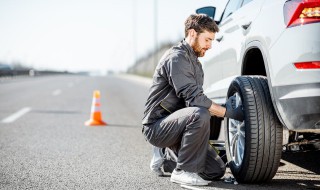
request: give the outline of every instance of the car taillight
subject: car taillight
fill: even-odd
[[[320,61],[312,61],[310,62],[302,62],[294,63],[295,67],[298,69],[320,69]]]
[[[320,0],[290,0],[286,2],[284,6],[284,15],[285,23],[287,27],[291,27],[299,25],[302,25],[311,23],[320,22]]]

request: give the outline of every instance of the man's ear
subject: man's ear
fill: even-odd
[[[189,32],[190,30],[189,34],[191,38],[192,36],[192,38],[196,37],[197,33],[194,29],[190,29]]]
[[[193,38],[196,37],[197,33],[194,29],[189,29],[188,32],[188,36],[189,38]]]

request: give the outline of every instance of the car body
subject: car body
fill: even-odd
[[[271,111],[267,113],[261,111],[262,114],[268,114],[274,111],[276,119],[272,117],[272,121],[280,123],[284,130],[275,135],[283,134],[282,145],[298,151],[301,142],[310,143],[314,142],[319,143],[320,125],[320,2],[316,0],[229,0],[222,15],[221,19],[217,21],[220,30],[216,35],[216,39],[212,45],[212,49],[206,53],[208,58],[203,64],[204,74],[204,89],[207,96],[217,103],[223,103],[228,96],[232,83],[236,77],[259,76],[248,80],[244,79],[238,80],[239,88],[243,88],[243,83],[259,83],[257,87],[253,86],[253,93],[255,93],[254,89],[259,87],[262,94],[260,98],[264,100],[270,96]],[[215,7],[205,7],[197,10],[198,13],[215,13]],[[240,103],[243,96],[237,89],[233,89],[234,95],[238,94]],[[262,180],[251,179],[251,181],[265,181],[271,179]],[[250,182],[250,180],[242,179],[242,181]],[[263,129],[266,123],[260,125]],[[245,136],[245,141],[250,137]]]

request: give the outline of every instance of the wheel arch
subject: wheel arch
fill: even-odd
[[[241,75],[259,75],[266,76],[267,78],[266,70],[264,62],[263,56],[260,49],[257,47],[251,47],[247,49],[244,55],[242,63]]]
[[[265,76],[267,77],[268,85],[273,106],[279,119],[283,126],[285,126],[284,122],[281,116],[277,107],[277,103],[273,90],[268,58],[269,57],[268,52],[264,47],[261,42],[256,40],[257,41],[253,41],[249,42],[246,46],[246,50],[244,52],[242,60],[241,74],[242,76],[247,75],[260,75]]]

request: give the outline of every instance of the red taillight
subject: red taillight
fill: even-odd
[[[302,62],[294,63],[295,67],[298,69],[320,69],[320,61],[313,61],[311,62]]]
[[[316,22],[320,22],[320,0],[290,0],[285,3],[284,8],[284,15],[285,23],[288,27],[292,27],[294,26],[307,24]]]

